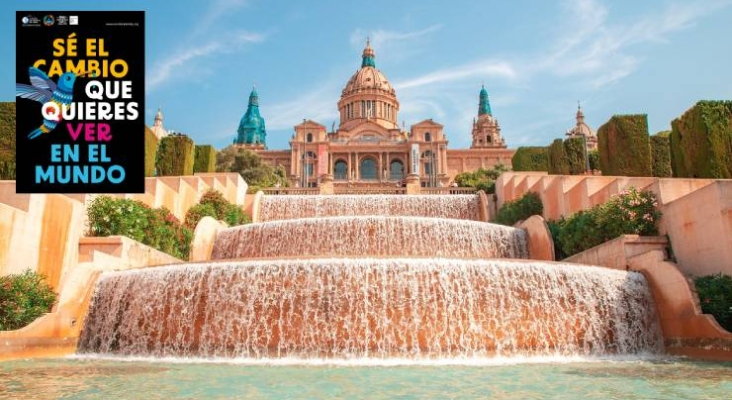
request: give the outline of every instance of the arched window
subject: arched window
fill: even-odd
[[[390,165],[390,179],[395,180],[399,180],[403,179],[404,175],[404,166],[401,160],[393,160]]]
[[[431,133],[430,132],[426,132],[424,135],[425,140],[426,142],[430,142],[432,140],[431,135]]]
[[[491,143],[492,141],[492,139],[490,135],[487,135],[486,138],[486,143]]]
[[[360,179],[367,180],[377,180],[377,172],[376,161],[370,158],[366,158],[361,161],[360,168]]]
[[[313,137],[312,133],[308,133],[306,137],[306,142],[311,142],[313,141]]]
[[[339,180],[344,180],[348,179],[348,167],[346,161],[342,160],[337,160],[334,166],[334,179]]]

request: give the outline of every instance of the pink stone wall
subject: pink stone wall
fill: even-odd
[[[496,183],[497,207],[501,207],[504,202],[518,198],[528,191],[538,192],[544,205],[544,218],[554,220],[608,201],[610,197],[631,186],[643,190],[650,190],[656,194],[663,216],[659,224],[660,234],[668,234],[677,261],[684,274],[703,275],[720,272],[732,275],[732,180],[601,176],[569,176],[532,172],[509,172],[501,175]]]

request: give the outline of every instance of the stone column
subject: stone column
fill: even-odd
[[[320,195],[330,195],[334,194],[333,174],[322,174],[320,177]]]
[[[409,173],[406,178],[406,192],[408,195],[417,194],[421,194],[420,175]]]

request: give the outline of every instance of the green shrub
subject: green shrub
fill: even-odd
[[[493,222],[500,224],[511,226],[520,221],[524,220],[533,215],[542,215],[543,211],[543,205],[540,196],[534,192],[527,192],[517,200],[505,202],[499,210],[496,217]]]
[[[563,226],[566,220],[563,218],[557,221],[553,220],[547,220],[546,222],[550,232],[553,241],[554,249],[554,254],[555,260],[561,260],[567,257],[563,251],[561,245],[559,241],[559,236],[563,228]]]
[[[0,331],[19,329],[29,324],[45,313],[50,312],[52,307],[56,300],[56,295],[46,281],[44,276],[33,271],[27,270],[21,274],[0,276]]]
[[[668,134],[659,133],[659,134],[650,137],[650,141],[652,154],[652,173],[654,177],[671,177],[672,173],[670,155],[670,142]]]
[[[694,280],[703,313],[713,315],[719,324],[728,331],[732,333],[732,276],[720,274],[697,277]]]
[[[213,146],[209,145],[195,145],[195,155],[193,171],[194,173],[198,172],[202,172],[207,173],[216,171],[216,151]]]
[[[16,143],[15,131],[16,121],[16,104],[13,102],[0,102],[0,180],[14,180],[16,169],[15,165]]]
[[[625,234],[652,235],[658,235],[657,223],[661,215],[657,208],[658,204],[654,193],[645,191],[641,192],[632,187],[611,197],[608,202],[574,214],[557,222],[557,230],[558,236],[554,237],[558,242],[562,252],[567,256],[573,255]]]
[[[188,258],[192,233],[189,228],[181,225],[177,218],[164,208],[154,209],[139,201],[105,196],[99,196],[94,199],[87,210],[89,228],[87,234],[89,236],[102,236],[121,235],[182,259]]]
[[[562,175],[569,175],[570,171],[569,165],[562,139],[555,139],[548,148],[548,153],[549,161],[548,170],[549,174]]]
[[[159,145],[156,160],[156,167],[158,176],[184,176],[193,174],[194,156],[194,142],[188,136],[182,135],[172,135],[162,138]]]
[[[598,129],[598,147],[600,155],[600,167],[603,175],[634,176],[652,176],[650,143],[648,133],[647,115],[641,115],[616,115]]]
[[[678,118],[672,121],[672,132],[670,136],[671,161],[674,177],[706,178],[727,179],[732,178],[732,101],[700,101]]]
[[[156,175],[156,160],[159,143],[159,141],[155,134],[151,131],[149,127],[145,126],[145,177],[151,177]]]
[[[222,220],[230,226],[235,226],[250,223],[251,219],[244,213],[240,206],[233,204],[226,200],[220,192],[213,190],[208,190],[201,198],[199,202],[196,206],[190,208],[187,213],[185,219],[185,226],[193,230],[201,219],[206,216],[210,216],[218,220]]]
[[[464,172],[456,176],[454,180],[458,185],[460,187],[472,187],[483,191],[488,194],[495,194],[495,181],[501,173],[509,170],[508,167],[502,164],[498,164],[490,169],[479,168],[478,170],[471,172]]]
[[[548,151],[546,147],[519,147],[512,158],[512,171],[549,171]]]

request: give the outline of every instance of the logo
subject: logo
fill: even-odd
[[[43,17],[43,24],[46,26],[50,26],[54,25],[55,21],[54,17],[51,15],[47,15]]]
[[[26,15],[21,18],[22,27],[23,26],[40,26],[40,20],[36,17],[33,15]]]
[[[69,25],[78,25],[78,16],[73,15],[69,17]]]
[[[68,25],[68,18],[67,16],[59,15],[57,19],[57,23],[59,26],[63,26]]]

